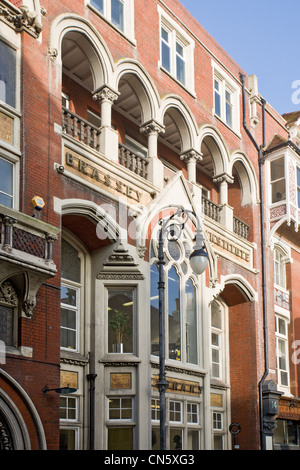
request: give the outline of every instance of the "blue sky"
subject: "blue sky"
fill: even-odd
[[[249,2],[242,0],[216,0],[211,2],[202,0],[180,0],[183,5],[225,50],[244,70],[248,75],[255,74],[258,78],[259,92],[280,114],[300,110],[300,63],[299,40],[300,0],[253,0]]]

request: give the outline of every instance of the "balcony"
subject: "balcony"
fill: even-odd
[[[222,207],[216,204],[205,197],[202,197],[202,203],[203,211],[204,215],[216,222],[221,223],[221,217]],[[237,218],[238,217],[233,216],[233,233],[246,240],[248,240],[249,232],[249,226],[244,222]]]
[[[124,145],[119,142],[119,164],[127,168],[143,178],[147,179],[147,170],[148,162],[146,158],[136,154]]]
[[[76,114],[72,112],[68,109],[63,106],[62,113],[62,129],[64,133],[70,136],[91,148],[95,150],[99,151],[100,145],[99,139],[100,133],[100,129],[96,127],[87,121]]]
[[[24,290],[25,294],[23,301],[22,308],[25,316],[31,317],[36,303],[36,295],[38,290],[46,280],[56,275],[56,267],[53,261],[53,244],[57,238],[58,229],[48,224],[26,215],[10,208],[0,205],[0,284],[6,279],[13,277],[21,278],[25,286]]]

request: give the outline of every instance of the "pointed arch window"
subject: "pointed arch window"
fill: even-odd
[[[190,268],[186,260],[189,254],[185,252],[191,248],[188,241],[184,239],[184,243],[166,241],[166,252],[164,272],[165,292],[165,321],[167,350],[166,355],[167,359],[179,361],[192,364],[199,364],[199,327],[197,303],[198,290],[196,282],[193,278]],[[158,293],[159,271],[154,258],[150,274],[151,281],[150,298],[151,322],[151,351],[152,355],[159,356],[159,302]],[[154,257],[157,255],[155,242],[152,248]]]

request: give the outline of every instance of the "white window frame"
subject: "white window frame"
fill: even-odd
[[[0,189],[0,193],[11,198],[12,203],[11,208],[15,209],[16,203],[16,163],[9,158],[4,157],[1,152],[0,157],[0,159],[3,160],[11,165],[12,171],[12,194],[5,193],[5,192]]]
[[[300,166],[297,165],[296,168],[296,179],[297,195],[297,206],[299,210],[300,208],[300,181],[298,184],[298,173],[299,175],[299,179],[300,177]]]
[[[240,136],[240,104],[239,106],[240,98],[240,88],[235,82],[219,65],[212,61],[213,77],[213,109],[212,111],[215,116],[222,121],[225,125],[239,136]],[[220,114],[216,113],[215,98],[215,81],[217,81],[219,85],[218,93],[220,97]],[[230,104],[231,110],[231,124],[227,119],[227,106],[228,102],[226,98],[226,93],[229,93],[231,98]]]
[[[110,423],[113,422],[122,423],[126,422],[127,423],[132,423],[134,420],[134,398],[130,396],[111,396],[107,397],[107,418]],[[120,414],[120,418],[110,418],[109,413],[111,409],[109,405],[110,404],[110,400],[119,400],[120,406],[119,408],[114,408],[115,410],[119,410]],[[130,407],[131,413],[131,417],[129,418],[121,418],[122,410],[126,409],[130,409],[122,407],[122,401],[125,400],[130,400],[131,402],[131,409]]]
[[[81,317],[80,312],[81,308],[80,290],[81,286],[76,283],[70,281],[62,280],[61,283],[62,286],[68,288],[72,289],[76,291],[76,306],[72,306],[61,302],[61,309],[63,308],[68,309],[74,311],[75,315],[76,315],[76,319],[75,338],[76,344],[75,348],[71,348],[60,346],[61,350],[77,352],[80,352],[80,327]],[[61,329],[63,328],[61,324]]]
[[[274,250],[273,255],[273,259],[274,281],[274,285],[280,287],[280,288],[285,290],[287,289],[286,268],[286,263],[288,259],[287,257],[279,248],[275,247]],[[276,271],[275,266],[278,266],[278,274]],[[278,281],[280,282],[275,282]]]
[[[182,424],[183,422],[183,402],[179,400],[170,399],[169,402],[169,423],[172,424]],[[175,418],[177,414],[178,415],[180,419],[171,419],[171,413],[173,413],[174,416],[173,417]],[[176,404],[178,404],[180,405],[180,409],[179,411],[175,409]],[[172,410],[171,408],[171,404],[175,406],[174,407]]]
[[[277,378],[278,388],[279,390],[288,392],[290,388],[290,384],[289,361],[289,353],[288,330],[288,319],[283,316],[279,315],[275,313],[275,328],[276,350],[276,356]],[[285,328],[285,333],[279,333],[279,321],[284,322]],[[284,357],[286,361],[286,368],[284,369],[280,368],[280,357]],[[285,354],[283,355],[279,355],[279,343],[284,344]],[[286,373],[287,379],[287,384],[283,384],[281,378],[281,373]]]
[[[66,413],[68,414],[68,410],[71,408],[68,405],[70,400],[75,401],[75,411],[75,418],[60,418],[60,422],[64,422],[64,423],[68,422],[72,423],[80,421],[79,420],[79,397],[77,396],[61,395],[61,399],[62,398],[66,399],[66,406],[64,407],[60,405],[60,409],[66,409]]]
[[[124,36],[136,46],[136,42],[134,36],[135,35],[134,30],[134,17],[135,11],[134,4],[134,0],[118,0],[124,5],[123,10],[123,28],[121,29],[116,25],[112,24],[111,13],[111,0],[103,0],[103,13],[99,11],[96,7],[91,4],[91,0],[85,0],[86,6],[91,9],[105,20],[117,31]]]
[[[158,67],[170,74],[174,80],[182,86],[186,88],[190,93],[195,94],[194,73],[194,53],[195,43],[182,27],[178,24],[158,5],[160,40],[160,58],[158,63]],[[163,41],[161,33],[162,29],[166,30],[169,35],[169,39],[168,43],[170,50],[170,70],[164,69],[162,61],[162,41]],[[177,72],[177,47],[176,49],[177,42],[183,49],[182,59],[184,63],[184,74],[185,78],[183,83],[179,80]]]
[[[79,445],[80,439],[80,428],[76,426],[61,425],[60,428],[60,430],[75,431],[75,450],[79,450],[80,449]]]

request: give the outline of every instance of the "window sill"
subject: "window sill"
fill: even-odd
[[[159,63],[159,69],[163,72],[169,77],[176,83],[193,98],[196,99],[197,97],[194,91],[194,90],[189,89],[186,85],[181,82],[174,76],[168,71]]]
[[[241,140],[241,135],[239,130],[234,129],[234,128],[229,126],[225,121],[214,112],[214,109],[212,113],[213,115],[213,116],[229,130],[234,134]]]
[[[99,361],[99,363],[103,363],[105,365],[123,364],[124,365],[133,365],[131,366],[137,365],[141,363],[141,359],[134,355],[129,353],[125,354],[113,353],[108,353],[103,356]]]

